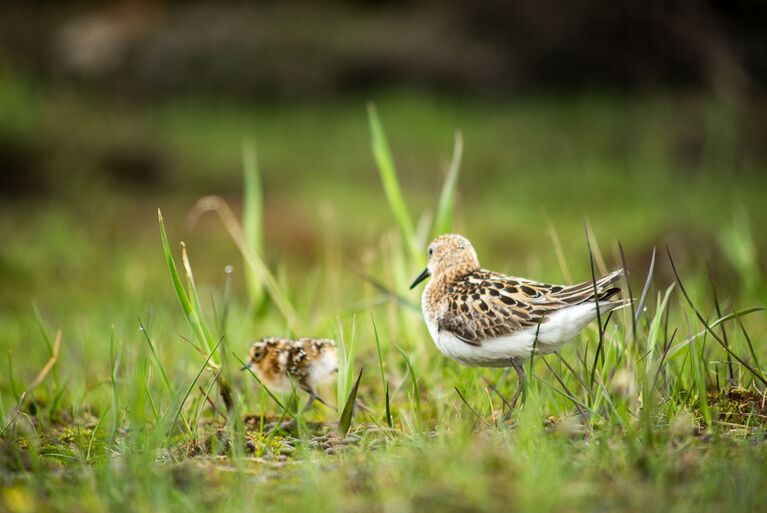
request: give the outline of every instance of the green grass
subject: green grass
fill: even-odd
[[[366,123],[364,101],[249,109],[182,103],[132,115],[105,101],[64,102],[57,94],[35,89],[36,109],[0,120],[17,137],[59,135],[55,120],[38,128],[35,116],[54,105],[83,114],[83,133],[70,135],[109,147],[109,134],[98,134],[99,107],[116,112],[123,123],[150,123],[172,163],[189,164],[187,180],[171,181],[171,191],[122,193],[98,183],[77,206],[60,199],[2,205],[0,289],[0,510],[280,511],[758,511],[766,508],[767,410],[763,401],[767,322],[763,260],[766,250],[760,174],[744,172],[734,180],[725,160],[732,150],[713,136],[728,127],[726,113],[709,105],[705,164],[693,170],[678,169],[670,146],[682,122],[666,112],[676,105],[665,98],[531,98],[523,102],[492,104],[412,94],[380,95]],[[590,279],[590,246],[596,273],[622,265],[617,240],[623,242],[634,297],[642,296],[653,244],[658,245],[657,262],[642,310],[624,310],[591,326],[558,355],[536,356],[530,364],[528,400],[504,423],[504,403],[488,383],[509,397],[517,384],[513,371],[463,368],[436,352],[420,316],[417,292],[406,289],[424,264],[427,239],[451,227],[472,238],[486,267],[553,281]],[[250,373],[237,371],[252,338],[294,334],[336,338],[343,348],[338,383],[321,393],[338,411],[316,404],[287,428],[305,397],[271,396]],[[0,103],[9,112],[31,95],[6,81]],[[218,193],[231,183],[226,199],[207,198],[195,206],[198,195]],[[46,374],[41,373],[58,346],[58,358]],[[259,161],[252,146],[241,141],[255,133]],[[211,179],[208,166],[225,170]],[[594,235],[587,245],[584,220]],[[366,407],[350,410],[355,398]]]

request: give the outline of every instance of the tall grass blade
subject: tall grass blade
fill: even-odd
[[[283,316],[292,332],[300,332],[302,326],[294,308],[275,277],[269,270],[261,256],[246,239],[241,226],[228,204],[221,198],[217,196],[208,196],[200,199],[190,213],[189,224],[194,224],[201,214],[205,212],[215,212],[224,226],[248,265],[268,293],[277,308]]]
[[[650,266],[648,272],[648,273],[639,303],[636,310],[634,322],[638,323],[640,317],[643,310],[644,306],[649,290],[651,284],[655,266],[656,258],[656,249],[654,246],[653,249]]]
[[[597,317],[598,337],[598,343],[591,374],[591,379],[590,383],[593,388],[594,377],[598,360],[601,354],[603,363],[604,365],[603,346],[604,339],[603,334],[603,327],[601,317],[601,313],[599,301],[599,294],[596,281],[596,274],[594,256],[592,249],[588,225],[586,223],[585,228],[587,246],[589,254],[589,258],[596,313]]]
[[[187,282],[187,293],[192,306],[203,337],[201,341],[209,352],[214,344],[214,340],[205,320],[204,315],[197,291],[195,282],[185,243],[181,241],[181,249],[182,263],[185,270]],[[214,353],[212,361],[215,363],[220,363],[220,359],[217,359]]]
[[[618,241],[619,250],[621,258],[621,263],[624,270],[624,278],[627,286],[628,296],[630,300],[629,304],[631,313],[632,329],[632,342],[636,343],[637,338],[635,308],[633,298],[633,293],[629,277],[629,273],[626,262],[624,250],[621,242]]]
[[[646,337],[645,338],[645,348],[649,354],[655,350],[658,341],[660,337],[661,323],[663,319],[663,314],[667,309],[670,296],[675,286],[673,282],[666,290],[656,309],[655,315],[650,323],[650,326]],[[658,297],[660,298],[660,293]]]
[[[674,329],[670,338],[664,344],[663,352],[659,361],[657,367],[650,391],[653,392],[655,391],[658,379],[662,370],[663,366],[666,361],[669,354],[670,349],[674,339],[678,331],[677,329]]]
[[[158,208],[158,217],[164,254],[169,272],[175,292],[186,318],[199,342],[210,351],[209,342],[202,327],[202,323],[185,289],[172,255],[161,211]]]
[[[382,125],[375,105],[371,103],[367,106],[373,156],[378,168],[380,177],[390,209],[395,218],[402,238],[413,260],[417,261],[420,256],[415,240],[414,225],[406,206],[401,190],[394,163],[384,129]]]
[[[439,198],[434,225],[434,235],[437,235],[452,232],[452,225],[454,210],[455,193],[463,152],[463,139],[461,131],[456,131],[455,134],[453,154],[448,172]]]
[[[549,237],[551,239],[560,268],[565,283],[572,283],[571,275],[564,254],[561,242],[557,232],[552,222],[547,219]]]
[[[243,166],[244,188],[242,225],[245,241],[259,254],[263,254],[264,250],[263,233],[263,198],[260,175],[255,145],[251,142],[244,142],[243,147]],[[248,265],[247,261],[243,256],[245,267],[245,281],[251,308],[257,308],[263,297],[263,287],[255,271]]]
[[[339,343],[337,348],[338,360],[338,368],[336,393],[337,405],[344,404],[351,391],[354,377],[354,364],[355,342],[356,318],[353,317],[352,326],[352,334],[347,345],[343,329],[340,318],[338,319],[339,339]]]

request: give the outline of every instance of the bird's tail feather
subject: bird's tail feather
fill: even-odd
[[[556,294],[558,300],[573,304],[576,304],[595,299],[594,289],[595,283],[591,280],[572,286],[566,287]],[[605,301],[617,294],[621,291],[620,287],[612,287],[608,288],[608,286],[617,281],[626,274],[624,269],[618,269],[596,280],[596,296],[600,302]]]

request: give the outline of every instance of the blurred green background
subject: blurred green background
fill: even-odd
[[[766,11],[762,2],[692,2],[684,5],[549,1],[543,2],[298,2],[73,2],[5,2],[0,17],[0,318],[3,348],[26,343],[33,328],[33,302],[59,323],[84,322],[92,312],[123,317],[173,302],[160,249],[155,210],[161,206],[174,238],[187,240],[201,282],[221,285],[224,265],[235,264],[235,287],[241,288],[240,257],[217,222],[207,217],[191,229],[183,220],[201,195],[221,194],[238,210],[242,195],[242,142],[256,143],[264,188],[266,259],[285,274],[304,278],[323,256],[322,241],[332,238],[348,269],[374,261],[377,241],[394,229],[370,151],[365,104],[375,101],[388,134],[412,214],[433,211],[449,160],[456,129],[462,132],[465,150],[458,190],[456,228],[474,241],[486,266],[550,281],[564,281],[550,235],[555,231],[562,245],[574,279],[588,276],[583,224],[589,222],[611,258],[619,239],[625,246],[630,267],[645,267],[653,245],[672,243],[684,263],[700,270],[711,260],[725,293],[737,288],[730,232],[737,227],[762,250],[767,244],[765,196],[767,189],[766,110],[767,38],[759,21]],[[350,272],[342,280],[360,280]]]

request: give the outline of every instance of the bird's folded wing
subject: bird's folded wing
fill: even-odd
[[[466,277],[454,285],[449,294],[447,309],[439,320],[439,329],[448,331],[466,343],[477,345],[486,340],[509,335],[523,329],[537,326],[545,321],[547,314],[568,306],[575,305],[594,298],[594,283],[590,281],[571,286],[551,285],[508,276],[488,271],[480,270]],[[609,284],[619,279],[624,272],[620,269],[597,280],[597,289],[601,300],[607,299],[620,289],[605,289]]]

